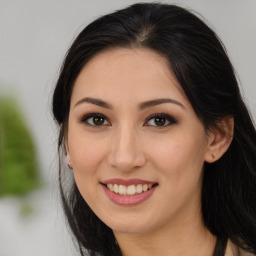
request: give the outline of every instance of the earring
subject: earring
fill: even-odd
[[[216,154],[212,154],[212,157],[214,160],[216,156],[214,155]]]

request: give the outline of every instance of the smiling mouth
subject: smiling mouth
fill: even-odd
[[[152,189],[154,187],[158,185],[157,183],[153,184],[140,184],[125,186],[126,185],[110,184],[112,183],[104,184],[102,182],[102,186],[103,185],[109,189],[112,192],[119,195],[130,196],[143,193],[147,191]]]

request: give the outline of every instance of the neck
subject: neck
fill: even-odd
[[[204,227],[200,212],[196,218],[194,216],[189,219],[184,220],[177,224],[168,224],[156,230],[151,231],[138,234],[122,233],[114,232],[116,238],[122,252],[122,256],[146,256],[157,255],[180,256],[180,255],[189,256],[197,255],[198,256],[212,256],[213,254],[216,242],[216,238],[211,234],[209,230]]]

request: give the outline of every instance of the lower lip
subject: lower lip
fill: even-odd
[[[157,186],[155,186],[149,190],[146,191],[139,194],[131,195],[128,196],[122,195],[117,194],[113,192],[104,185],[103,184],[103,188],[106,194],[109,198],[110,200],[116,204],[123,206],[132,206],[137,205],[147,200],[154,192]]]

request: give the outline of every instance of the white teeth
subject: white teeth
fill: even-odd
[[[146,184],[144,184],[143,187],[142,187],[144,192],[148,190],[148,185]]]
[[[114,192],[117,193],[119,192],[119,188],[117,184],[114,184]]]
[[[136,192],[139,193],[141,193],[143,191],[142,186],[142,184],[138,184],[136,188]]]
[[[114,189],[114,188],[112,184],[107,184],[107,186],[113,193]]]
[[[143,192],[145,192],[153,187],[153,184],[147,184],[129,185],[129,186],[113,184],[107,184],[107,187],[113,192],[117,194],[124,195],[132,195],[139,194]]]
[[[118,193],[122,195],[126,195],[127,194],[127,190],[126,186],[120,185],[119,184],[119,189]]]
[[[137,192],[136,191],[135,185],[130,185],[129,187],[128,185],[127,194],[129,195],[133,195]]]

